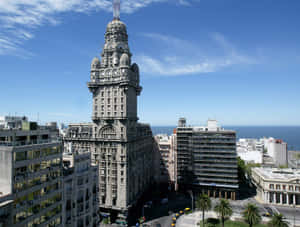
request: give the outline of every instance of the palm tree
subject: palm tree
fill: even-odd
[[[211,200],[208,195],[202,193],[197,199],[196,203],[196,207],[200,209],[202,212],[202,217],[203,227],[205,226],[204,219],[205,211],[207,211],[211,209]]]
[[[214,209],[216,213],[218,213],[221,218],[222,226],[224,227],[225,219],[226,218],[231,216],[233,211],[232,210],[231,206],[228,200],[224,199],[221,199],[219,203],[219,204],[216,205]]]
[[[258,209],[255,204],[248,203],[246,208],[243,213],[243,216],[245,220],[249,225],[249,227],[251,227],[256,224],[260,223],[261,219],[261,217],[259,213]]]
[[[272,217],[271,221],[268,224],[268,226],[273,227],[288,227],[288,223],[284,220],[283,220],[284,218],[282,214],[276,213],[272,216]]]

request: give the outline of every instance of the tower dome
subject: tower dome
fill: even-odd
[[[91,68],[93,68],[94,69],[99,67],[100,65],[100,61],[98,57],[94,57],[91,64]]]
[[[130,62],[129,57],[127,53],[123,53],[120,59],[120,65],[123,66],[129,66],[130,64]]]

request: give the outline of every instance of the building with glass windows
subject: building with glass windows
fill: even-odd
[[[21,128],[0,129],[0,179],[1,191],[5,193],[11,192],[13,201],[12,206],[11,219],[13,226],[27,227],[40,226],[52,227],[53,226],[61,226],[62,216],[62,147],[62,143],[56,139],[54,135],[58,132],[46,126],[40,126],[35,122],[24,121]]]
[[[218,126],[216,120],[209,120],[206,127],[197,127],[187,126],[185,118],[180,118],[176,133],[177,140],[176,153],[177,170],[176,181],[176,188],[187,190],[192,190],[196,193],[200,193],[202,192],[208,194],[209,196],[236,199],[236,193],[239,187],[238,182],[237,162],[236,141],[236,131],[226,130]]]

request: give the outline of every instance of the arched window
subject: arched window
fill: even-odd
[[[100,131],[100,137],[108,139],[115,139],[117,135],[116,136],[116,131],[113,126],[104,126]]]

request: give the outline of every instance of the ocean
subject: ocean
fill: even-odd
[[[256,138],[258,139],[264,137],[272,137],[276,139],[281,139],[288,144],[288,150],[300,150],[300,126],[224,126],[225,129],[235,130],[237,133],[237,138]],[[168,135],[172,134],[173,130],[177,126],[153,126],[152,129],[154,135],[159,134],[168,134]]]

